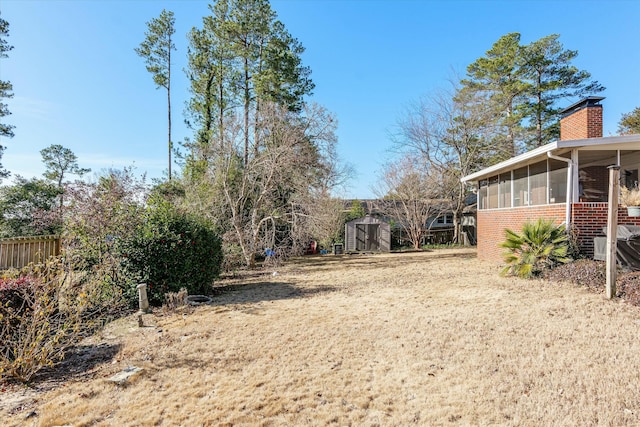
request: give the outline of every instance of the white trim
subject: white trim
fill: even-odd
[[[640,150],[640,134],[615,136],[574,140],[556,141],[514,157],[502,162],[461,178],[461,182],[477,181],[485,177],[492,175],[521,166],[525,163],[530,163],[539,158],[546,157],[547,152],[564,149],[576,149],[594,150],[598,149],[619,150]],[[630,148],[628,144],[638,143]]]
[[[573,185],[572,186],[573,166],[573,162],[571,158],[566,158],[554,155],[550,152],[547,152],[547,157],[551,159],[562,161],[567,163],[567,177],[565,201],[566,206],[565,215],[565,225],[567,230],[571,229],[570,228],[571,220],[571,192]],[[550,173],[548,173],[547,176],[548,186],[550,183]],[[549,162],[547,162],[548,168],[549,170]]]

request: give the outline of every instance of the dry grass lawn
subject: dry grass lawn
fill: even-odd
[[[11,387],[0,394],[0,418],[3,425],[50,426],[321,426],[498,425],[541,426],[640,425],[640,309],[571,286],[499,277],[496,265],[478,261],[473,250],[447,250],[422,253],[304,258],[279,268],[277,276],[269,272],[227,281],[225,290],[209,305],[196,308],[188,314],[148,315],[143,319],[149,327],[138,328],[135,316],[117,321],[87,343],[74,362],[62,367],[69,372],[51,388],[41,385],[30,391]],[[145,371],[126,385],[114,385],[106,379],[130,365],[143,367]]]

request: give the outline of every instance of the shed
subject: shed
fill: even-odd
[[[345,251],[372,251],[389,252],[391,247],[391,233],[389,224],[374,217],[366,216],[361,218],[355,219],[346,223],[345,228]]]

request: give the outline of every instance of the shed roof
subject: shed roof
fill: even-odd
[[[547,153],[559,154],[576,148],[582,150],[640,150],[640,134],[615,136],[596,138],[590,138],[574,140],[559,140],[537,148],[481,170],[461,178],[461,182],[474,182],[487,177],[523,166],[543,159],[547,157]]]
[[[354,219],[346,223],[349,224],[365,224],[363,223],[372,224],[388,224],[387,222],[379,218],[373,216],[367,215],[366,216]]]

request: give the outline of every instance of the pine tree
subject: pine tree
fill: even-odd
[[[188,73],[191,80],[192,98],[189,107],[191,118],[190,124],[196,128],[196,145],[209,145],[214,137],[221,146],[225,139],[226,120],[237,114],[242,115],[242,164],[247,165],[251,154],[257,152],[262,147],[260,130],[260,112],[263,102],[274,102],[290,111],[297,112],[301,110],[304,96],[309,95],[313,89],[309,68],[302,65],[300,56],[305,51],[301,44],[287,32],[284,26],[276,17],[267,0],[217,0],[210,8],[212,15],[204,18],[202,29],[193,29],[190,34],[189,61]]]
[[[519,33],[510,33],[503,36],[487,51],[485,56],[478,59],[467,67],[467,74],[468,78],[462,81],[465,90],[470,90],[485,94],[487,101],[487,108],[492,110],[494,119],[493,125],[496,129],[496,146],[504,146],[504,151],[510,156],[516,155],[520,148],[518,144],[523,119],[518,107],[521,103],[528,89],[520,62],[522,56]]]
[[[148,31],[145,33],[146,37],[139,47],[134,49],[137,54],[145,60],[147,71],[153,75],[153,79],[158,88],[162,87],[167,90],[168,140],[168,177],[171,181],[172,173],[172,167],[171,112],[171,52],[176,50],[172,37],[175,32],[175,19],[172,11],[163,10],[160,14],[158,18],[154,18],[147,23]]]
[[[591,75],[586,71],[577,69],[571,62],[579,55],[577,51],[564,49],[557,33],[542,38],[522,48],[522,61],[523,75],[527,82],[528,91],[526,101],[521,105],[521,110],[528,123],[527,127],[528,135],[525,139],[525,148],[532,149],[543,145],[559,138],[559,113],[561,109],[557,102],[570,98],[582,97],[603,91],[604,87],[596,81],[590,81]]]
[[[566,104],[567,99],[581,97],[603,91],[604,87],[592,79],[589,73],[574,66],[572,62],[578,55],[577,51],[564,49],[557,34],[549,35],[527,45],[520,45],[520,33],[510,33],[501,37],[485,55],[468,66],[466,79],[462,80],[462,91],[470,91],[486,99],[485,109],[495,118],[490,122],[494,129],[495,136],[492,142],[496,148],[511,157],[523,151],[543,145],[559,137],[559,112]]]
[[[631,113],[623,114],[618,126],[618,131],[621,135],[632,134],[640,134],[640,107],[636,107]]]
[[[4,117],[5,117],[11,114],[7,106],[8,105],[1,101],[6,98],[13,98],[13,92],[12,94],[13,86],[9,81],[0,80],[0,119],[3,119],[0,123],[0,137],[8,138],[12,138],[14,134],[13,130],[15,126],[4,123]],[[0,19],[0,59],[8,57],[7,52],[13,49],[13,46],[9,45],[5,38],[9,35],[9,22],[1,18]],[[2,167],[0,162],[0,179],[8,177],[10,173]],[[5,149],[4,145],[0,145],[0,160]]]

